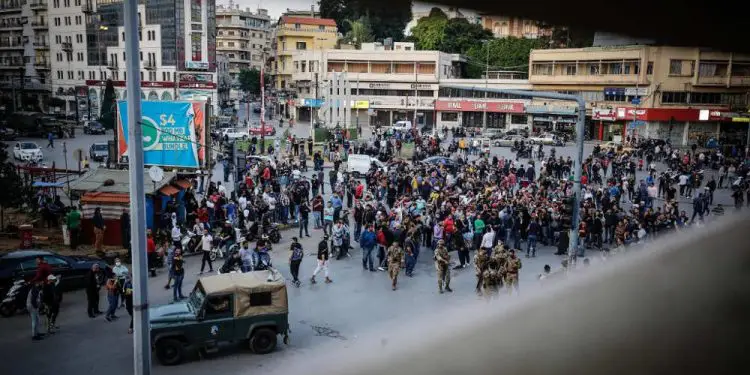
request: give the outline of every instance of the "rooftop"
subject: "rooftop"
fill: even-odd
[[[129,194],[130,190],[129,170],[121,170],[101,168],[97,168],[89,174],[75,181],[70,183],[72,190],[83,192],[96,192]],[[153,183],[148,174],[148,170],[143,170],[146,194],[153,194],[172,181],[177,173],[166,171],[164,173],[164,177],[160,183]],[[113,180],[113,184],[105,186],[106,180]]]
[[[279,24],[290,24],[313,25],[320,25],[327,26],[336,27],[336,22],[332,19],[320,18],[302,17],[282,16]]]

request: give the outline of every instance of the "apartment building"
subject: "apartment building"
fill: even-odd
[[[623,136],[670,138],[673,144],[704,143],[708,138],[720,138],[728,142],[739,142],[747,131],[747,124],[732,122],[735,112],[747,110],[750,81],[750,56],[695,48],[638,45],[546,50],[533,50],[530,55],[529,80],[534,90],[553,91],[581,95],[587,100],[588,130],[594,139],[618,139]]]
[[[51,2],[51,40],[53,92],[56,97],[65,101],[67,113],[74,113],[76,109],[91,113],[92,118],[98,116],[101,98],[107,81],[112,79],[117,99],[127,97],[126,84],[127,78],[123,0],[46,0]],[[176,2],[172,0],[151,0],[139,3],[139,29],[141,72],[141,97],[147,100],[206,100],[210,98],[216,102],[215,57],[215,1],[185,0]]]
[[[243,10],[237,5],[230,3],[229,7],[217,6],[217,54],[226,56],[229,61],[229,75],[236,80],[240,70],[253,68],[260,70],[264,65],[264,56],[270,54],[271,42],[270,17],[265,9],[259,9],[255,12],[251,12],[249,8]]]
[[[275,46],[275,64],[274,68],[275,86],[277,90],[292,90],[293,75],[293,60],[298,54],[302,54],[308,51],[316,51],[320,53],[335,48],[338,38],[338,33],[335,21],[331,19],[316,18],[297,16],[288,16],[284,15],[279,20],[276,27]]]
[[[22,108],[36,109],[45,106],[51,90],[50,81],[50,68],[47,6],[47,0],[2,0],[0,4],[0,88],[6,91],[2,94],[8,103],[14,103],[17,109]],[[18,95],[12,98],[14,90]]]
[[[484,14],[479,15],[480,23],[484,29],[491,31],[496,38],[503,38],[510,37],[534,39],[544,36],[545,31],[540,29],[537,25],[537,21],[510,16]]]

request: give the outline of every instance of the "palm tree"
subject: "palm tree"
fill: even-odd
[[[356,48],[360,48],[362,43],[369,42],[374,40],[369,20],[362,16],[359,20],[345,20],[345,23],[350,27],[350,31],[347,32],[345,39],[349,42],[354,44]]]

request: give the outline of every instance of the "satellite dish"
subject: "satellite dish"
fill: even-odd
[[[148,171],[149,175],[153,182],[158,182],[162,181],[164,177],[164,173],[163,169],[157,166],[152,166]]]

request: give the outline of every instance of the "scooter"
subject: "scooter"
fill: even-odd
[[[17,312],[26,310],[26,299],[29,289],[29,285],[24,279],[14,280],[13,284],[0,303],[0,314],[4,317],[10,317],[16,314]]]
[[[188,230],[181,240],[183,254],[190,255],[197,254],[200,250],[201,236],[194,233]]]

